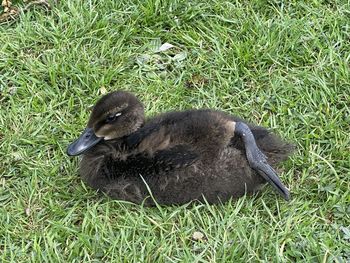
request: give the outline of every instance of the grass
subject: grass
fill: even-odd
[[[0,262],[349,262],[350,220],[350,141],[349,137],[350,109],[350,45],[349,2],[345,1],[220,1],[126,1],[92,1],[71,0],[61,1],[48,13],[38,8],[27,11],[16,23],[0,25]],[[261,196],[247,197],[221,205],[191,204],[178,207],[147,208],[112,200],[95,192],[83,184],[77,175],[78,159],[66,157],[65,148],[85,126],[89,113],[88,109],[105,90],[125,89],[135,92],[145,104],[149,116],[165,110],[210,107],[239,115],[252,122],[269,127],[298,146],[294,156],[283,165],[282,179],[292,190],[292,202],[285,202],[274,193],[270,187],[266,187]],[[177,47],[156,55],[151,50],[166,41]],[[204,233],[204,239],[195,241],[191,237],[196,230]],[[179,54],[178,60],[169,57]]]

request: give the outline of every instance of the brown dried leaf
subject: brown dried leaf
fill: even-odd
[[[19,10],[15,7],[11,7],[11,8],[6,7],[5,6],[4,11],[1,15],[0,13],[0,23],[16,19],[17,18],[19,14]]]
[[[10,9],[11,5],[12,7],[12,2],[9,0],[3,0],[1,5],[3,6],[5,10],[8,9]]]
[[[106,90],[105,86],[102,86],[99,90],[101,95],[105,95],[107,92],[107,88]]]
[[[204,234],[198,231],[195,231],[192,236],[192,239],[195,241],[203,241],[204,237]]]
[[[198,74],[194,74],[190,79],[185,82],[185,86],[190,89],[193,88],[198,87],[202,87],[209,83],[209,80],[207,78],[203,77]]]
[[[28,216],[30,216],[30,213],[31,211],[29,207],[25,208],[25,214]]]

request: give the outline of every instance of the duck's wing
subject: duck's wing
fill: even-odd
[[[110,178],[114,178],[122,176],[126,174],[131,175],[137,176],[139,174],[150,174],[148,175],[157,174],[166,171],[171,171],[175,169],[179,169],[184,168],[189,166],[195,162],[199,159],[199,155],[188,146],[186,145],[176,145],[176,146],[158,151],[150,155],[148,152],[144,152],[129,156],[126,160],[116,159],[112,156],[105,156],[103,169],[103,173],[106,177]]]
[[[199,159],[199,154],[194,151],[190,146],[183,144],[181,145],[176,145],[170,148],[169,148],[155,152],[153,158],[155,167],[156,167],[160,170],[169,170],[182,168],[187,167],[195,162]]]

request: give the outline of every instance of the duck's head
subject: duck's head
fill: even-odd
[[[122,91],[117,91],[115,92],[109,93],[102,97],[96,104],[93,109],[88,122],[87,127],[77,140],[70,144],[67,150],[67,154],[71,156],[80,155],[102,141],[117,139],[128,135],[139,129],[144,122],[144,110],[143,106],[137,98],[133,94]]]

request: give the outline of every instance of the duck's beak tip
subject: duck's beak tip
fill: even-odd
[[[77,156],[83,153],[91,148],[104,139],[101,137],[97,137],[94,132],[92,128],[86,128],[83,133],[79,136],[79,138],[69,145],[66,152],[68,156]]]

